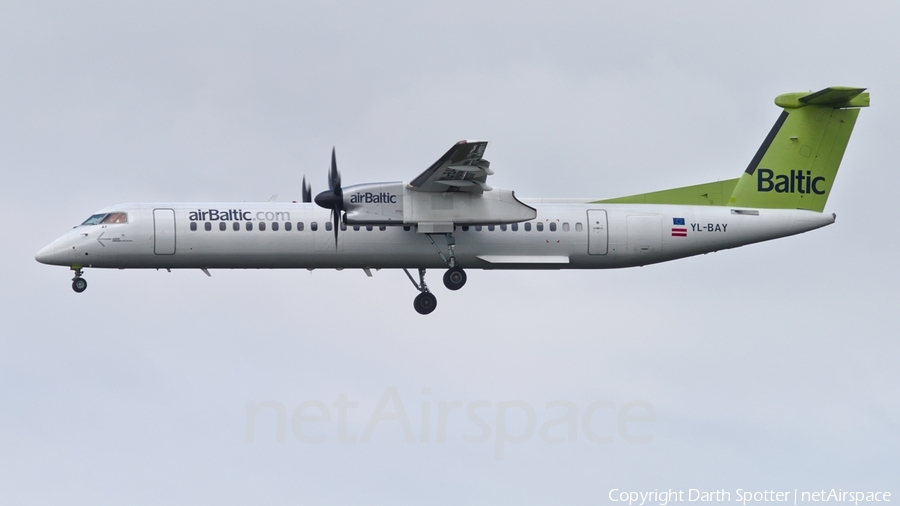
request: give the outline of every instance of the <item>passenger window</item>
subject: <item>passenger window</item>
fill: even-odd
[[[469,226],[462,226],[462,231],[467,231],[469,230]]]
[[[493,225],[489,225],[488,228],[489,231],[493,231],[495,230],[495,226]]]
[[[581,222],[576,222],[575,226],[575,230],[578,232],[582,231],[583,230],[583,226]]]
[[[354,231],[358,231],[360,230],[360,226],[358,225],[354,225],[353,228]]]
[[[251,231],[253,230],[253,226],[252,222],[246,222],[246,223],[245,227],[247,231]]]
[[[568,232],[570,229],[569,223],[568,222],[564,222],[562,228],[562,229],[564,232]]]
[[[297,231],[303,231],[304,229],[304,223],[302,222],[298,222],[297,225]]]
[[[511,225],[511,230],[514,231],[518,231],[518,223],[515,223]]]
[[[555,222],[550,222],[549,226],[549,230],[552,232],[554,232],[557,230],[557,226]]]
[[[347,229],[347,228],[346,224],[342,222],[340,225],[340,230],[342,231],[346,231]]]
[[[325,223],[325,227],[326,231],[331,231],[333,227],[331,222],[330,221]]]
[[[406,231],[410,231],[411,227],[409,226],[403,226],[403,230]]]
[[[500,231],[506,231],[507,229],[507,225],[505,224],[500,225]]]
[[[536,222],[536,231],[540,232],[543,231],[543,224],[542,222],[538,222],[537,224]]]
[[[310,230],[314,232],[317,231],[318,227],[317,222],[311,222],[310,226]]]
[[[479,225],[475,227],[475,230],[480,232],[481,230],[482,232],[483,227]]]
[[[258,228],[261,231],[265,231],[266,229],[266,223],[264,222],[260,222]]]
[[[233,230],[235,231],[239,231],[240,229],[240,223],[238,222],[234,222],[233,225]]]
[[[205,222],[204,227],[205,230],[207,231],[211,231],[212,227],[210,222]]]
[[[532,227],[532,225],[530,222],[526,222],[524,225],[524,230],[527,232],[531,231]]]
[[[373,230],[373,226],[371,225],[367,225],[366,228],[367,231],[371,231]]]
[[[291,231],[292,229],[292,223],[290,222],[286,222],[284,225],[285,231]]]
[[[272,230],[274,231],[278,231],[279,229],[279,223],[277,222],[273,222],[272,225]]]
[[[383,226],[379,226],[379,230],[382,231],[386,231],[386,226],[382,225]]]
[[[221,231],[225,231],[227,228],[227,224],[224,222],[219,222],[219,230]]]
[[[197,223],[195,222],[191,222],[190,225],[190,230],[192,231],[196,231],[197,229]]]

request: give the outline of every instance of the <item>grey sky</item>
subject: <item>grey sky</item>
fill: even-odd
[[[900,418],[895,210],[898,71],[896,5],[799,2],[584,3],[309,3],[4,3],[0,8],[0,205],[6,219],[0,309],[0,500],[12,504],[374,503],[379,504],[604,504],[610,488],[645,490],[673,488],[890,490],[896,494]],[[739,176],[778,114],[775,95],[833,85],[869,86],[873,106],[862,112],[825,212],[837,212],[837,224],[801,236],[644,268],[615,271],[512,273],[473,270],[462,292],[438,290],[439,308],[428,318],[412,311],[413,289],[401,272],[268,271],[160,272],[89,270],[90,290],[78,296],[69,289],[70,273],[34,262],[34,252],[100,208],[120,202],[297,199],[304,173],[317,191],[324,188],[330,147],[335,146],[345,184],[413,178],[460,139],[488,139],[494,186],[515,189],[521,197],[610,197]],[[657,419],[631,425],[635,434],[653,436],[648,444],[630,444],[617,431],[614,411],[600,411],[595,431],[614,436],[613,443],[547,443],[538,434],[495,455],[496,441],[466,443],[479,428],[458,413],[448,420],[446,441],[437,443],[432,413],[430,442],[406,443],[399,422],[382,422],[367,443],[340,443],[335,422],[302,425],[306,432],[329,437],[322,445],[299,442],[291,432],[278,443],[273,412],[260,412],[252,444],[245,441],[248,402],[278,401],[290,412],[307,400],[331,405],[344,393],[360,403],[348,419],[348,432],[359,437],[382,396],[395,387],[418,439],[422,403],[487,401],[493,407],[480,412],[493,428],[497,403],[523,399],[535,408],[539,425],[559,415],[545,403],[569,400],[582,411],[594,401],[650,403]],[[509,431],[520,434],[527,421],[520,411],[510,411]]]

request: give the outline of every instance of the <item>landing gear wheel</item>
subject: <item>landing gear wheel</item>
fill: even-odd
[[[87,281],[83,278],[79,277],[74,279],[72,283],[72,289],[77,293],[81,293],[85,291],[87,287]]]
[[[460,266],[455,266],[446,271],[443,277],[443,281],[446,287],[451,290],[458,290],[464,286],[467,280],[467,276],[464,270]]]
[[[419,314],[426,315],[432,313],[436,307],[437,303],[436,297],[431,292],[423,292],[414,298],[414,308]]]

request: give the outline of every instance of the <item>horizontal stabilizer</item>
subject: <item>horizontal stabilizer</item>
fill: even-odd
[[[869,94],[864,92],[866,88],[846,87],[831,87],[815,92],[796,92],[779,95],[775,100],[776,105],[789,109],[794,109],[806,106],[823,106],[840,108],[847,107],[868,107],[870,103]]]

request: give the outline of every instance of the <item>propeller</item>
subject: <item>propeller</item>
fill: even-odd
[[[302,203],[311,203],[312,201],[311,188],[310,184],[306,182],[305,174],[302,181]]]
[[[341,186],[341,177],[336,165],[335,149],[333,147],[331,161],[331,167],[328,174],[328,180],[329,190],[319,193],[315,198],[315,203],[321,207],[331,210],[335,240],[335,246],[337,250],[337,244],[339,229],[339,222],[343,208],[343,194]]]

